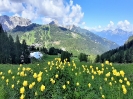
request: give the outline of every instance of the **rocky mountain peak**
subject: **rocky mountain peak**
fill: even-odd
[[[58,21],[57,20],[53,20],[53,21],[48,24],[51,25],[57,25],[58,27]]]
[[[0,22],[2,25],[4,30],[10,30],[16,27],[17,25],[22,26],[27,26],[31,24],[31,21],[28,19],[23,18],[16,16],[8,17],[10,16],[4,15],[2,16],[0,16]]]
[[[66,28],[70,30],[73,30],[71,29],[78,27],[74,25],[67,25]]]

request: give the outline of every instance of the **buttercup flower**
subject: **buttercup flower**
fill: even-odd
[[[45,86],[43,85],[42,84],[40,90],[43,91],[45,90]]]
[[[20,88],[20,92],[22,95],[25,91],[25,88],[23,87]]]
[[[24,81],[23,84],[23,86],[27,86],[28,85],[28,81]]]
[[[63,85],[62,88],[65,89],[66,89],[66,85]]]

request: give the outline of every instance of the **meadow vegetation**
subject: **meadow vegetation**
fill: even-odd
[[[79,62],[79,60],[75,58],[71,58],[71,62],[67,62],[67,58],[62,63],[60,58],[56,58],[57,56],[58,55],[51,56],[47,55],[43,60],[36,62],[33,63],[35,64],[22,64],[18,65],[4,64],[0,64],[0,91],[3,93],[0,93],[0,99],[131,99],[133,94],[133,83],[132,85],[133,77],[133,73],[132,75],[133,68],[132,64],[114,64],[108,61],[106,61],[103,63],[95,63]]]

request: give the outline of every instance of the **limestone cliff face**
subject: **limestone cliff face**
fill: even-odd
[[[10,30],[16,27],[17,25],[22,26],[27,26],[31,24],[31,21],[28,19],[23,18],[15,16],[10,17],[5,15],[1,16],[0,17],[0,24],[2,24],[4,30]]]

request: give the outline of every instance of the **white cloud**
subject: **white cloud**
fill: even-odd
[[[46,24],[47,24],[54,20],[55,19],[49,18],[43,18],[43,22]]]
[[[83,22],[82,21],[82,25],[85,25],[87,23]]]
[[[18,13],[22,11],[24,7],[23,7],[22,3],[16,3],[12,2],[9,0],[1,0],[0,3],[0,12],[4,12],[3,13],[7,12]]]
[[[32,19],[30,20],[35,20],[36,18],[40,18],[44,21],[48,19],[52,19],[57,20],[60,24],[64,25],[71,24],[77,25],[82,24],[82,19],[84,15],[84,14],[80,5],[76,4],[76,5],[73,4],[73,0],[71,0],[68,2],[67,2],[64,0],[2,0],[0,4],[0,13],[5,12],[11,12],[15,14],[17,13],[18,14],[25,18]]]
[[[89,27],[87,28],[87,26],[83,27],[88,29],[91,31],[99,31],[108,30],[112,30],[112,31],[118,28],[119,29],[121,29],[125,31],[130,31],[128,32],[132,31],[133,33],[133,24],[132,24],[127,20],[123,20],[125,21],[120,21],[115,25],[116,24],[112,21],[108,22],[110,23],[106,25],[108,26],[101,26],[101,25],[93,27]]]
[[[15,16],[20,17],[20,15],[16,13],[12,16]]]
[[[84,26],[83,28],[89,30],[90,28],[88,26]]]
[[[127,20],[123,20],[125,21],[120,21],[117,23],[117,27],[123,30],[127,31],[131,31],[131,28],[133,28],[129,21]]]
[[[25,9],[21,12],[21,16],[28,19],[33,20],[37,18],[37,13],[35,11],[34,7],[32,5],[28,4],[27,4]]]

